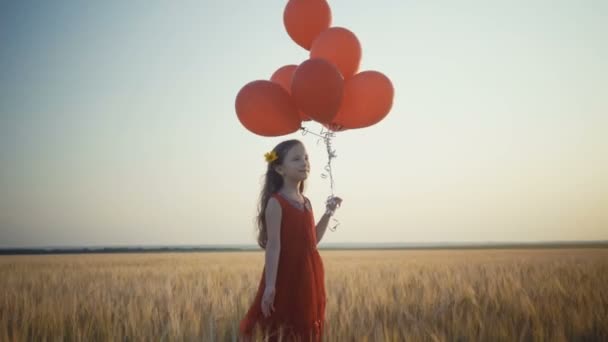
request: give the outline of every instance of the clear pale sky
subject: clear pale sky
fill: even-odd
[[[283,27],[282,14],[286,1],[58,1],[2,2],[0,11],[0,247],[33,246],[221,244],[255,244],[253,220],[265,165],[263,154],[283,139],[298,138],[306,144],[313,167],[306,190],[319,219],[330,184],[320,177],[327,156],[315,137],[296,134],[274,138],[258,137],[241,126],[233,109],[237,91],[250,80],[267,79],[279,66],[302,63],[309,55],[289,38]],[[361,70],[378,70],[390,77],[396,90],[392,112],[376,126],[338,133],[333,142],[339,156],[334,161],[336,194],[344,198],[338,232],[328,232],[323,242],[414,242],[578,240],[608,239],[608,1],[372,1],[332,0],[333,25],[349,28],[359,37],[363,50]],[[319,132],[319,123],[305,123],[309,129]]]

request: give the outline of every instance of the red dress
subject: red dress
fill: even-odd
[[[240,323],[240,333],[245,336],[251,336],[257,324],[265,332],[270,341],[278,340],[279,327],[283,332],[283,340],[321,341],[324,325],[326,300],[323,263],[317,248],[314,216],[307,198],[305,207],[301,208],[295,203],[275,192],[272,196],[279,201],[282,211],[280,234],[281,245],[275,287],[274,310],[266,319],[261,310],[261,302],[265,287],[265,266],[262,274],[258,289],[252,305]]]

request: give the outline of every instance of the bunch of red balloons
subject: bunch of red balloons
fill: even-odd
[[[388,77],[377,71],[368,71],[358,72],[362,54],[360,42],[352,31],[341,27],[330,27],[332,17],[330,7],[326,0],[289,0],[284,10],[283,21],[288,34],[297,44],[310,52],[310,58],[298,65],[286,65],[279,68],[274,72],[269,80],[256,80],[245,85],[237,94],[235,104],[237,116],[244,127],[256,134],[264,136],[278,136],[293,133],[301,127],[302,121],[315,120],[331,130],[336,131],[368,127],[381,121],[391,110],[394,94],[394,89]]]

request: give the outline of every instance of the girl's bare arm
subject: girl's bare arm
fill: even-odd
[[[275,288],[280,250],[281,246],[280,239],[280,231],[282,212],[279,202],[274,198],[270,198],[265,212],[265,216],[267,232],[267,237],[268,237],[265,250],[265,270],[266,268],[265,279],[266,287]]]
[[[320,242],[326,230],[331,216],[327,213],[325,213],[318,222],[316,226],[316,234],[317,244]]]

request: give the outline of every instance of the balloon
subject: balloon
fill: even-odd
[[[345,80],[353,76],[358,70],[360,64],[362,52],[360,43],[355,34],[347,29],[339,27],[332,27],[322,32],[313,42],[310,52],[310,58],[323,58],[333,63],[339,69]]]
[[[284,10],[283,17],[284,24],[288,34],[295,42],[306,50],[310,50],[313,40],[323,31],[330,27],[331,23],[331,10],[326,0],[290,0],[287,4]]]
[[[298,65],[285,65],[274,72],[271,77],[270,80],[280,85],[291,95],[291,84],[294,73]],[[302,121],[310,121],[310,118],[300,111],[298,111]]]
[[[344,83],[343,78],[335,66],[329,62],[323,59],[309,59],[304,62],[295,70],[291,87],[291,94],[298,108],[311,118],[321,123],[330,123],[337,113],[341,105]]]
[[[238,119],[244,127],[256,134],[263,136],[277,136],[289,134],[298,130],[301,126],[301,121],[299,117],[297,108],[286,90],[279,85],[270,81],[264,80],[257,80],[247,84],[238,92],[235,102],[235,107]]]
[[[339,132],[344,131],[349,129],[339,124],[333,122],[329,124],[323,124],[324,127],[328,130],[335,132]]]
[[[293,75],[298,65],[285,65],[274,72],[271,77],[270,80],[280,85],[289,93],[291,93],[291,83]]]
[[[357,74],[345,82],[344,87],[344,95],[341,107],[338,113],[332,122],[333,124],[350,128],[361,128],[370,126],[375,124],[382,120],[390,111],[392,106],[394,94],[394,89],[390,79],[380,72],[374,71],[365,71]]]

